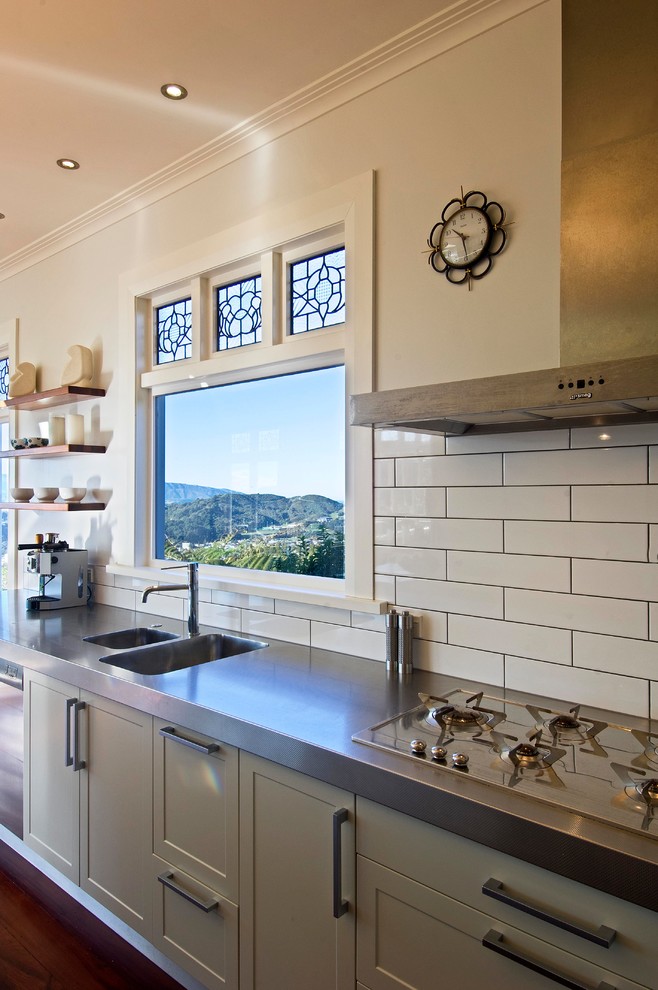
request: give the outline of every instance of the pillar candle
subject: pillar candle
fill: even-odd
[[[66,442],[69,444],[84,444],[84,416],[76,414],[68,414],[66,417]]]

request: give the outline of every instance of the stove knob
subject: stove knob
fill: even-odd
[[[421,754],[425,752],[426,748],[426,744],[423,740],[419,739],[413,739],[410,744],[410,748],[414,753]]]
[[[447,752],[446,748],[440,745],[434,745],[431,750],[433,758],[437,760],[443,760],[446,758]]]
[[[454,766],[460,767],[464,767],[469,763],[469,758],[467,754],[461,753],[453,753],[451,757]]]

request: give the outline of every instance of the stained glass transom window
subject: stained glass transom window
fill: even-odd
[[[192,351],[192,313],[191,298],[186,298],[156,308],[156,355],[157,365],[176,361],[191,357]]]
[[[217,288],[216,294],[217,316],[217,351],[244,346],[261,341],[261,330],[262,326],[261,313],[262,298],[261,293],[261,275]]]
[[[9,381],[9,359],[6,357],[0,359],[0,400],[8,399]]]
[[[345,249],[342,248],[296,262],[290,266],[291,308],[290,333],[296,334],[340,324],[345,322]]]

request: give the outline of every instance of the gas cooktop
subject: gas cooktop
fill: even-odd
[[[442,697],[419,694],[420,705],[352,736],[352,740],[424,763],[440,772],[459,774],[520,793],[588,817],[632,830],[658,836],[658,733],[649,733],[591,717],[578,706],[559,711],[458,689]]]

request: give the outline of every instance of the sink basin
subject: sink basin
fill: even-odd
[[[105,663],[144,675],[156,675],[200,665],[208,662],[257,650],[266,647],[268,643],[224,634],[217,633],[196,636],[191,638],[153,644],[125,651],[110,657],[100,658],[100,662]]]
[[[136,627],[88,637],[84,637],[84,641],[110,649],[125,650],[170,640],[175,640],[180,638],[177,634],[153,627]]]

